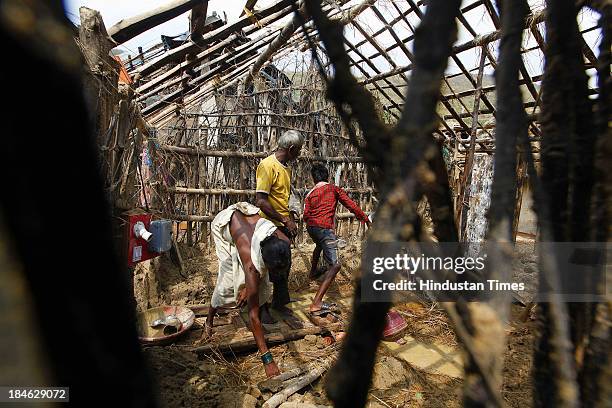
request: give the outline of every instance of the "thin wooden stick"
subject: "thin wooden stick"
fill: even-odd
[[[275,408],[287,400],[287,398],[311,383],[323,375],[329,368],[332,360],[328,359],[321,365],[313,369],[305,375],[292,382],[283,390],[275,394],[263,404],[263,408]]]

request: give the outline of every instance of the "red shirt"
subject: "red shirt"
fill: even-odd
[[[332,184],[327,183],[314,188],[307,196],[305,200],[305,206],[303,218],[307,225],[317,227],[329,229],[334,229],[335,225],[335,213],[338,201],[340,202],[356,216],[361,222],[367,222],[368,219],[366,215],[355,202],[351,200],[343,189]]]

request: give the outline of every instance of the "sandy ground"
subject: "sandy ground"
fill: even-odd
[[[161,347],[146,347],[144,352],[153,370],[162,407],[236,407],[240,408],[259,407],[272,393],[258,388],[257,384],[266,378],[256,353],[227,358],[220,355],[197,356],[179,345]],[[214,254],[203,248],[182,247],[186,269],[182,274],[168,256],[163,256],[149,263],[140,264],[134,274],[134,291],[139,310],[163,304],[206,304],[214,287],[217,266]],[[440,375],[434,375],[414,368],[402,361],[380,350],[370,392],[369,407],[461,407],[462,381]],[[531,407],[531,381],[530,376],[534,327],[531,319],[521,323],[520,316],[525,309],[515,304],[512,309],[513,316],[507,328],[509,334],[504,373],[503,395],[509,407]],[[430,305],[412,303],[395,306],[409,322],[408,334],[424,342],[434,341],[453,346],[458,346],[454,334],[444,314]],[[282,371],[336,355],[340,343],[325,347],[318,336],[309,336],[304,339],[273,347],[272,351]],[[346,296],[352,293],[350,277],[358,274],[361,242],[351,242],[341,253],[344,264],[344,271],[330,289],[330,296]],[[290,284],[291,291],[316,290],[317,285],[307,279],[313,245],[304,244],[293,250],[293,262]],[[323,391],[324,377],[289,398],[290,403],[282,407],[309,408],[332,405]],[[533,257],[526,246],[515,263],[515,274],[535,282],[535,269]]]

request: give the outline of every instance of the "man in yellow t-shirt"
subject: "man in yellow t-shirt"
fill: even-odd
[[[262,160],[256,170],[256,205],[261,209],[260,216],[270,220],[286,235],[290,238],[297,236],[297,228],[289,207],[289,201],[291,193],[291,170],[287,167],[288,163],[298,158],[303,142],[302,134],[292,130],[283,133],[278,141],[278,147],[275,153]],[[272,308],[281,309],[290,301],[288,287],[288,275],[272,282],[274,286]]]

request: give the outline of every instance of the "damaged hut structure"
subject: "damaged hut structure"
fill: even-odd
[[[544,303],[536,299],[538,284],[564,285],[555,275],[564,258],[561,249],[539,245],[544,242],[608,241],[609,192],[610,3],[606,1],[516,0],[364,0],[224,2],[227,8],[243,8],[236,18],[207,10],[214,0],[172,0],[155,9],[106,26],[100,12],[81,6],[77,42],[87,69],[84,77],[87,105],[92,112],[102,175],[114,222],[113,234],[123,263],[132,269],[140,340],[156,376],[162,406],[379,407],[480,405],[485,406],[604,406],[610,399],[610,298],[570,304],[554,296]],[[289,164],[298,231],[291,245],[289,312],[272,314],[277,323],[264,326],[266,340],[283,374],[272,381],[265,378],[248,316],[237,307],[215,311],[209,307],[218,274],[212,221],[219,212],[237,202],[257,203],[257,166],[277,150],[279,138],[287,131],[297,131],[304,139],[300,157]],[[382,242],[426,243],[451,242],[466,244],[464,250],[475,257],[489,248],[484,277],[524,283],[518,288],[471,302],[460,295],[450,303],[425,290],[409,298],[368,300],[363,289],[372,273],[362,255]],[[338,309],[315,320],[307,311],[320,283],[309,278],[314,247],[303,219],[304,202],[314,185],[310,168],[319,162],[329,169],[329,182],[339,186],[374,221],[368,226],[341,204],[337,207],[335,231],[342,267],[327,296]],[[115,55],[116,47],[185,12],[190,18],[184,35],[161,37],[158,43],[133,55]],[[217,313],[211,337],[205,336],[207,313]]]

